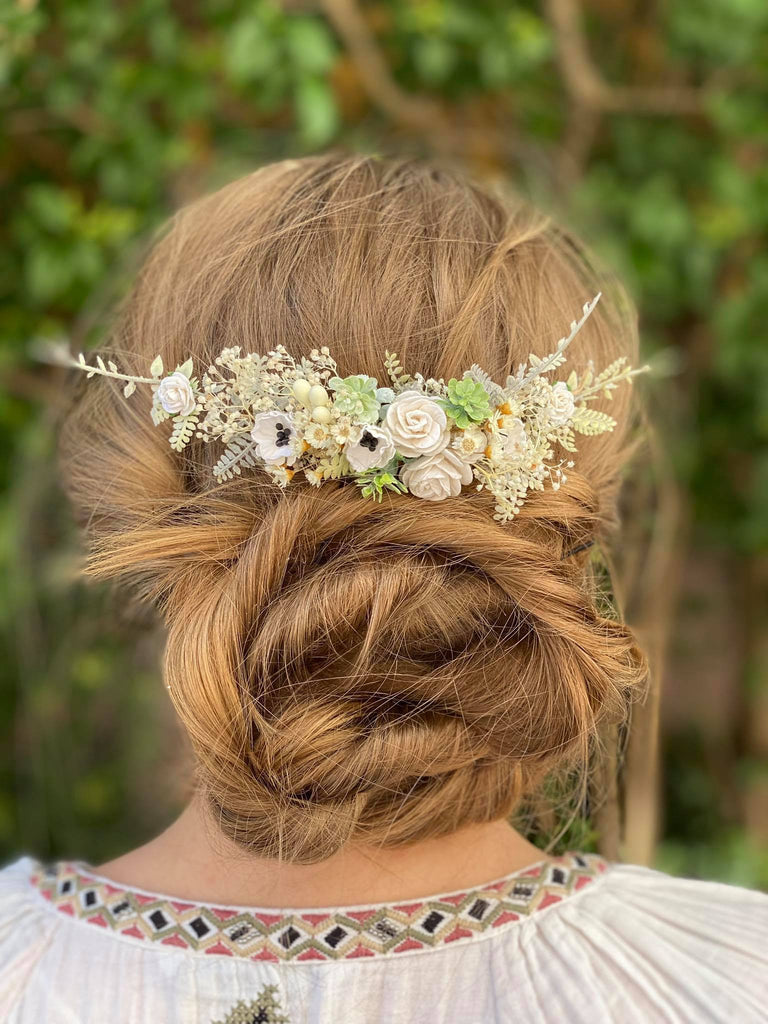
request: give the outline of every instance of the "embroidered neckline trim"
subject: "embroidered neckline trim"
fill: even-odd
[[[335,908],[279,909],[205,905],[119,885],[89,871],[81,861],[60,861],[50,865],[38,864],[29,879],[55,910],[131,940],[209,954],[272,962],[316,962],[388,956],[425,951],[458,941],[469,941],[510,926],[581,891],[608,869],[607,861],[594,854],[568,853],[483,885],[423,899]]]

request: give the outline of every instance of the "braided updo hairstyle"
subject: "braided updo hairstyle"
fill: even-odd
[[[349,842],[395,846],[505,817],[558,766],[583,764],[600,724],[621,719],[646,678],[646,663],[627,625],[597,609],[587,551],[577,551],[613,529],[621,475],[631,443],[632,388],[618,388],[608,408],[619,424],[612,433],[583,439],[562,489],[531,492],[516,520],[502,525],[493,520],[493,496],[471,490],[439,503],[387,492],[381,504],[364,500],[354,484],[329,482],[316,489],[298,477],[283,491],[258,469],[221,485],[211,474],[219,446],[196,440],[179,455],[149,417],[150,394],[138,392],[127,402],[115,381],[92,381],[79,392],[63,431],[64,482],[86,526],[91,575],[122,580],[161,608],[167,627],[165,680],[196,753],[198,785],[225,833],[254,854],[310,864],[328,857]],[[546,354],[601,285],[577,242],[524,204],[508,205],[450,171],[411,161],[329,156],[272,164],[189,206],[173,218],[146,262],[105,348],[118,355],[126,372],[143,374],[156,353],[171,367],[192,356],[199,373],[226,346],[262,353],[281,343],[296,356],[328,344],[343,375],[362,373],[383,379],[385,349],[397,351],[406,367],[448,380],[477,362],[499,381],[531,353]],[[633,314],[616,285],[612,285],[569,352],[568,370],[638,355]]]

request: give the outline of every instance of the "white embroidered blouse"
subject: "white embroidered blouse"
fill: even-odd
[[[609,864],[593,854],[570,854],[472,889],[397,903],[307,910],[204,905],[111,883],[81,862],[58,862],[47,867],[25,855],[0,870],[0,1020],[5,1024],[393,1024],[460,1022],[465,1024],[755,1024],[768,1021],[768,896],[729,885],[676,879],[645,868]]]

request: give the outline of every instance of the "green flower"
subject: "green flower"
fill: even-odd
[[[353,418],[356,422],[369,423],[376,423],[379,417],[380,402],[377,392],[378,383],[376,379],[362,374],[350,376],[345,378],[333,377],[329,379],[328,384],[335,394],[334,407],[340,412]]]
[[[440,399],[439,403],[446,413],[456,424],[460,429],[467,429],[472,423],[481,423],[488,419],[492,413],[489,397],[483,385],[469,377],[461,380],[451,379],[447,384],[447,399]]]

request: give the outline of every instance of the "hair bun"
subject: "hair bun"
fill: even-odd
[[[234,563],[210,563],[204,587],[198,576],[191,593],[207,595],[195,614],[187,587],[172,600],[166,668],[176,705],[195,743],[202,782],[230,835],[260,854],[307,861],[328,856],[348,841],[397,841],[452,830],[458,806],[464,823],[503,816],[553,767],[582,760],[601,720],[622,718],[635,689],[643,658],[626,626],[599,616],[586,595],[580,570],[559,558],[565,522],[588,515],[566,490],[532,498],[528,514],[511,528],[494,523],[484,496],[446,501],[427,519],[404,497],[385,506],[361,503],[354,491],[341,487],[287,492],[267,506],[256,530],[243,538],[240,555]]]

